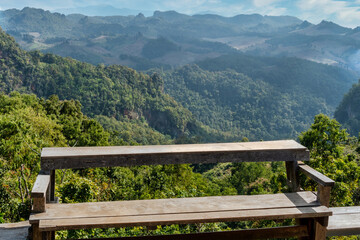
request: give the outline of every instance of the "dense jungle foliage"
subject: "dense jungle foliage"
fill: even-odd
[[[356,78],[351,74],[338,68],[294,58],[253,57],[239,54],[220,57],[200,62],[196,65],[189,65],[170,71],[157,71],[164,77],[165,91],[193,113],[196,118],[204,124],[220,131],[235,133],[235,135],[244,136],[251,140],[263,139],[267,140],[289,138],[295,138],[309,127],[314,116],[320,113],[331,115],[344,95]]]
[[[61,99],[76,99],[82,104],[84,113],[92,117],[102,115],[112,118],[120,119],[125,116],[131,119],[145,119],[151,127],[174,137],[182,135],[189,131],[195,131],[198,127],[191,113],[163,92],[163,80],[156,74],[151,76],[139,73],[129,68],[117,65],[109,66],[100,65],[96,66],[51,54],[43,54],[37,51],[33,52],[22,51],[11,37],[0,30],[0,91],[7,93],[15,90],[21,92],[34,93],[40,97],[48,97],[55,94]]]

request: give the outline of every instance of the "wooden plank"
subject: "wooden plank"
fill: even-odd
[[[346,207],[337,207],[329,208],[333,211],[333,215],[351,214],[360,214],[360,206],[350,206]]]
[[[98,147],[55,148],[44,148],[41,157],[41,167],[45,170],[72,168],[103,167],[144,165],[161,164],[180,164],[191,163],[195,164],[204,163],[234,162],[251,161],[305,161],[309,160],[309,151],[303,146],[292,140],[284,140],[282,141],[228,143],[198,144],[170,145],[136,146]]]
[[[341,236],[356,235],[360,235],[360,206],[356,206],[354,207],[341,207],[331,208],[329,209],[333,211],[333,217],[332,215],[329,219],[329,224],[327,228],[327,236]]]
[[[126,237],[118,238],[105,238],[104,240],[160,240],[194,240],[192,239],[201,240],[216,240],[223,239],[227,240],[250,239],[257,239],[280,238],[303,237],[308,236],[307,227],[305,226],[290,226],[288,227],[281,227],[261,229],[252,229],[233,231],[213,232],[186,234],[159,235],[155,236]],[[87,239],[90,240],[96,240],[94,239]]]
[[[32,214],[30,217],[30,221],[46,219],[67,218],[107,217],[114,216],[128,216],[145,215],[168,214],[190,213],[213,212],[241,210],[256,209],[283,208],[320,206],[316,199],[316,195],[311,192],[299,192],[297,193],[274,194],[260,195],[246,195],[220,196],[189,198],[158,199],[144,200],[121,201],[105,202],[93,202],[70,204],[47,204],[47,208],[46,213]]]
[[[300,171],[301,171],[310,178],[320,184],[324,186],[334,186],[335,182],[331,179],[326,176],[315,170],[309,166],[305,164],[301,163],[299,163],[299,167]]]
[[[68,218],[57,219],[41,220],[39,225],[40,231],[53,231],[75,229],[98,228],[121,227],[146,226],[151,226],[177,224],[212,223],[210,222],[229,222],[249,220],[277,220],[293,218],[304,218],[325,217],[331,215],[331,211],[327,208],[323,206],[319,206],[315,207],[282,208],[247,210],[226,211],[216,212],[186,213],[172,214],[154,214],[129,216],[107,217]]]
[[[48,188],[50,181],[50,175],[39,174],[36,179],[36,180],[32,189],[31,196],[33,198],[45,198],[46,196],[46,192]]]

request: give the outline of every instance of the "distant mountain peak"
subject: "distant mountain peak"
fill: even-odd
[[[314,25],[306,20],[302,22],[299,26],[300,29],[303,29],[311,26]]]
[[[103,4],[99,4],[101,5],[92,5],[83,7],[73,8],[69,8],[55,9],[55,12],[59,12],[63,13],[67,15],[74,14],[81,14],[89,16],[131,16],[129,15],[135,16],[139,13],[143,13],[144,15],[149,16],[151,15],[151,12],[149,11],[140,10],[124,8],[117,8],[111,5]]]
[[[160,11],[158,10],[154,12],[153,17],[166,19],[167,20],[173,21],[177,21],[189,18],[191,17],[185,14],[179,13],[175,11],[171,10],[172,11]]]
[[[333,28],[342,29],[348,29],[346,28],[341,26],[331,21],[328,21],[324,20],[322,21],[317,25],[315,25],[319,28],[317,29],[325,28],[329,29],[330,28],[335,29]]]
[[[330,32],[334,34],[343,34],[348,32],[352,30],[349,28],[343,27],[333,22],[324,20],[317,25],[315,27],[317,30],[322,31]]]

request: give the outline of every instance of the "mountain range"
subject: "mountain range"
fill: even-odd
[[[84,112],[91,117],[98,117],[111,128],[125,119],[135,120],[134,127],[144,119],[148,127],[175,138],[183,136],[200,136],[205,142],[219,139],[231,141],[247,136],[250,140],[266,139],[293,138],[308,128],[314,116],[319,113],[332,115],[344,95],[360,75],[357,71],[359,50],[359,28],[350,29],[325,21],[317,25],[289,16],[274,17],[255,14],[226,17],[211,14],[190,16],[172,11],[166,12],[155,12],[150,18],[140,14],[133,16],[91,17],[78,14],[65,15],[32,8],[25,8],[21,11],[15,9],[2,11],[0,15],[1,26],[18,41],[21,47],[30,50],[42,50],[26,52],[20,49],[15,42],[4,35],[5,43],[1,51],[4,59],[0,82],[2,91],[9,93],[14,90],[34,93],[42,98],[55,94],[62,99],[77,99],[84,107]],[[110,64],[119,64],[132,67],[148,74],[142,74],[126,67]],[[97,65],[82,63],[69,58],[62,58],[51,53],[72,58]],[[102,115],[116,120],[104,119]]]
[[[212,14],[195,15],[191,16],[173,11],[161,12],[156,10],[152,16],[146,17],[142,14],[126,16],[87,16],[79,14],[71,14],[67,15],[31,8],[25,8],[21,10],[10,9],[0,12],[0,25],[7,32],[14,36],[17,41],[24,49],[31,50],[36,49],[61,55],[96,64],[102,63],[109,64],[122,64],[140,70],[146,70],[153,67],[169,68],[223,55],[240,52],[253,55],[266,56],[288,56],[297,57],[317,62],[338,66],[356,72],[360,76],[360,28],[351,29],[343,27],[331,22],[324,21],[316,25],[310,23],[291,16],[264,16],[257,14],[247,15],[243,14],[232,17],[224,17]]]

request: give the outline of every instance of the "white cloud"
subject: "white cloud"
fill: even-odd
[[[255,7],[263,7],[268,6],[280,1],[281,0],[253,0],[253,3]]]
[[[316,23],[324,19],[333,21],[341,25],[352,27],[360,26],[360,6],[356,6],[360,4],[360,0],[352,1],[326,0],[299,0],[296,4],[301,11],[300,17],[314,22]]]
[[[226,6],[224,5],[220,6],[213,10],[217,13],[217,14],[230,17],[233,16],[241,14],[242,14],[247,10],[245,10],[243,5],[239,4],[235,4],[233,5]],[[205,11],[210,10],[204,6],[202,10],[203,11]]]

